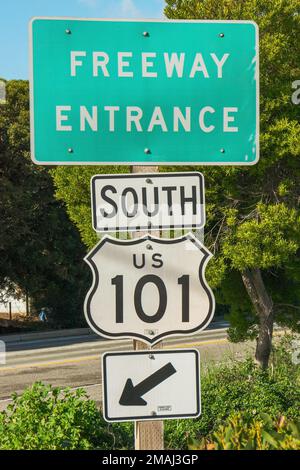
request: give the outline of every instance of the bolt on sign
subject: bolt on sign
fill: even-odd
[[[179,350],[166,350],[162,351],[152,350],[148,351],[105,353],[102,358],[103,395],[104,420],[111,421],[149,420],[175,418],[190,418],[199,416],[201,411],[200,390],[200,356],[198,351],[194,349],[183,349]]]
[[[258,27],[252,21],[180,21],[112,20],[57,18],[33,18],[30,23],[30,42],[31,150],[33,161],[39,164],[167,164],[250,165],[256,163],[259,157],[259,102]]]
[[[91,179],[91,200],[93,227],[97,232],[105,232],[165,229],[194,228],[202,228],[205,224],[204,181],[203,174],[196,172],[187,172],[177,173],[130,174],[112,175],[94,175]]]
[[[162,239],[150,236],[131,240],[120,240],[106,236],[97,244],[85,258],[93,273],[93,283],[86,297],[84,307],[86,319],[90,327],[98,334],[111,339],[122,338],[136,338],[153,345],[164,337],[176,335],[189,335],[206,328],[213,316],[215,303],[213,293],[206,282],[204,273],[207,263],[212,255],[191,233],[182,237],[174,239]]]

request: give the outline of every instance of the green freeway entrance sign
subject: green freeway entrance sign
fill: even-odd
[[[259,107],[258,102],[258,30],[255,23],[238,21],[189,21],[101,20],[58,18],[33,18],[30,23],[31,79],[31,135],[32,157],[36,164],[168,164],[249,165],[258,162]]]

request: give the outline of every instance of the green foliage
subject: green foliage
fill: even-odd
[[[212,366],[203,371],[201,382],[202,413],[199,418],[192,420],[165,420],[165,446],[169,449],[187,449],[189,445],[211,448],[228,448],[232,446],[239,448],[262,445],[268,448],[278,448],[282,449],[299,448],[300,392],[300,367],[292,362],[292,336],[284,336],[274,349],[271,368],[267,371],[259,370],[251,359]],[[14,395],[13,403],[9,405],[7,411],[0,413],[0,449],[127,449],[133,447],[133,427],[131,423],[123,423],[110,425],[104,421],[94,402],[88,399],[83,390],[73,391],[36,383],[20,396]]]
[[[111,166],[101,167],[93,167],[77,166],[71,167],[62,166],[54,168],[51,172],[56,188],[56,197],[60,200],[64,201],[70,218],[77,227],[80,233],[82,240],[89,249],[93,247],[97,241],[97,236],[92,227],[91,205],[90,184],[91,177],[96,174],[106,174],[125,173],[129,171],[126,167]]]
[[[84,247],[74,226],[69,220],[63,204],[55,199],[53,182],[48,169],[33,164],[30,159],[29,142],[29,101],[27,81],[13,81],[6,82],[6,102],[0,104],[0,208],[1,214],[0,237],[0,289],[19,286],[23,292],[27,292],[35,309],[46,306],[52,309],[52,317],[56,324],[71,325],[81,322],[82,303],[88,284],[88,271],[83,268]]]
[[[244,417],[242,413],[238,413],[229,418],[225,424],[220,426],[213,434],[206,439],[202,439],[199,441],[193,440],[189,446],[190,450],[300,450],[300,420],[295,422],[286,420],[282,415],[278,420],[274,421],[269,415],[263,414],[258,418],[249,419],[249,416]]]
[[[252,306],[242,298],[248,295],[242,286],[239,294],[235,286],[237,274],[246,269],[261,269],[268,292],[274,302],[276,322],[299,331],[300,279],[299,261],[300,245],[300,213],[299,209],[300,193],[300,138],[299,107],[291,102],[292,82],[300,77],[300,43],[296,39],[300,34],[300,0],[170,0],[166,0],[165,15],[170,19],[237,20],[253,20],[259,25],[260,37],[260,162],[252,167],[235,167],[199,168],[205,175],[207,209],[206,244],[216,256],[208,264],[207,277],[214,288],[218,288],[217,296],[219,303],[228,301],[230,306],[231,338],[237,340],[252,337],[258,327],[258,319]]]
[[[131,448],[133,440],[130,434],[130,425],[118,425],[110,426],[103,419],[94,402],[88,399],[85,393],[81,388],[73,392],[69,389],[63,389],[49,386],[37,382],[30,388],[24,391],[21,396],[14,395],[12,404],[8,405],[8,410],[0,413],[0,450],[10,449],[39,450],[103,449],[108,450],[127,448]]]
[[[296,253],[300,245],[300,213],[294,209],[290,209],[283,203],[264,205],[266,204],[257,204],[256,217],[239,224],[237,217],[237,211],[231,210],[227,220],[227,224],[231,229],[224,237],[222,248],[222,255],[231,262],[231,266],[235,269],[242,271],[247,268],[254,268],[259,266],[263,269],[267,269],[273,267],[280,267],[289,261]]]
[[[292,363],[291,337],[284,337],[274,349],[271,367],[266,371],[259,369],[252,359],[212,366],[202,374],[201,387],[202,412],[200,417],[194,420],[185,420],[166,422],[165,426],[167,447],[175,449],[187,448],[189,440],[210,436],[220,428],[229,417],[242,411],[245,419],[251,420],[256,417],[260,418],[265,413],[269,414],[274,421],[283,414],[288,420],[300,421],[300,366]]]

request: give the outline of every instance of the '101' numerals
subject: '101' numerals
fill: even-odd
[[[136,284],[134,291],[134,305],[137,316],[145,323],[155,323],[162,319],[166,311],[167,305],[167,288],[162,278],[156,275],[149,274],[141,277]],[[124,323],[124,275],[117,275],[111,280],[111,284],[115,287],[116,321],[116,323]],[[159,304],[156,313],[152,315],[147,314],[144,309],[142,303],[142,295],[144,287],[150,283],[154,284],[157,288],[159,296]],[[182,291],[182,322],[189,322],[189,313],[190,283],[190,275],[183,275],[177,279],[178,285],[181,285]]]

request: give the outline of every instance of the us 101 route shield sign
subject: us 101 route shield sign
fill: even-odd
[[[211,322],[214,312],[214,297],[205,279],[205,267],[212,254],[191,234],[175,239],[160,239],[149,235],[142,238],[127,241],[119,240],[106,236],[99,242],[85,258],[93,273],[93,283],[86,297],[84,309],[87,322],[96,333],[108,338],[136,338],[153,345],[166,336],[192,334],[205,328]]]
[[[31,152],[34,162],[42,164],[190,164],[251,165],[258,161],[259,110],[258,105],[258,30],[255,23],[248,21],[185,21],[107,20],[63,18],[34,18],[30,23]]]

